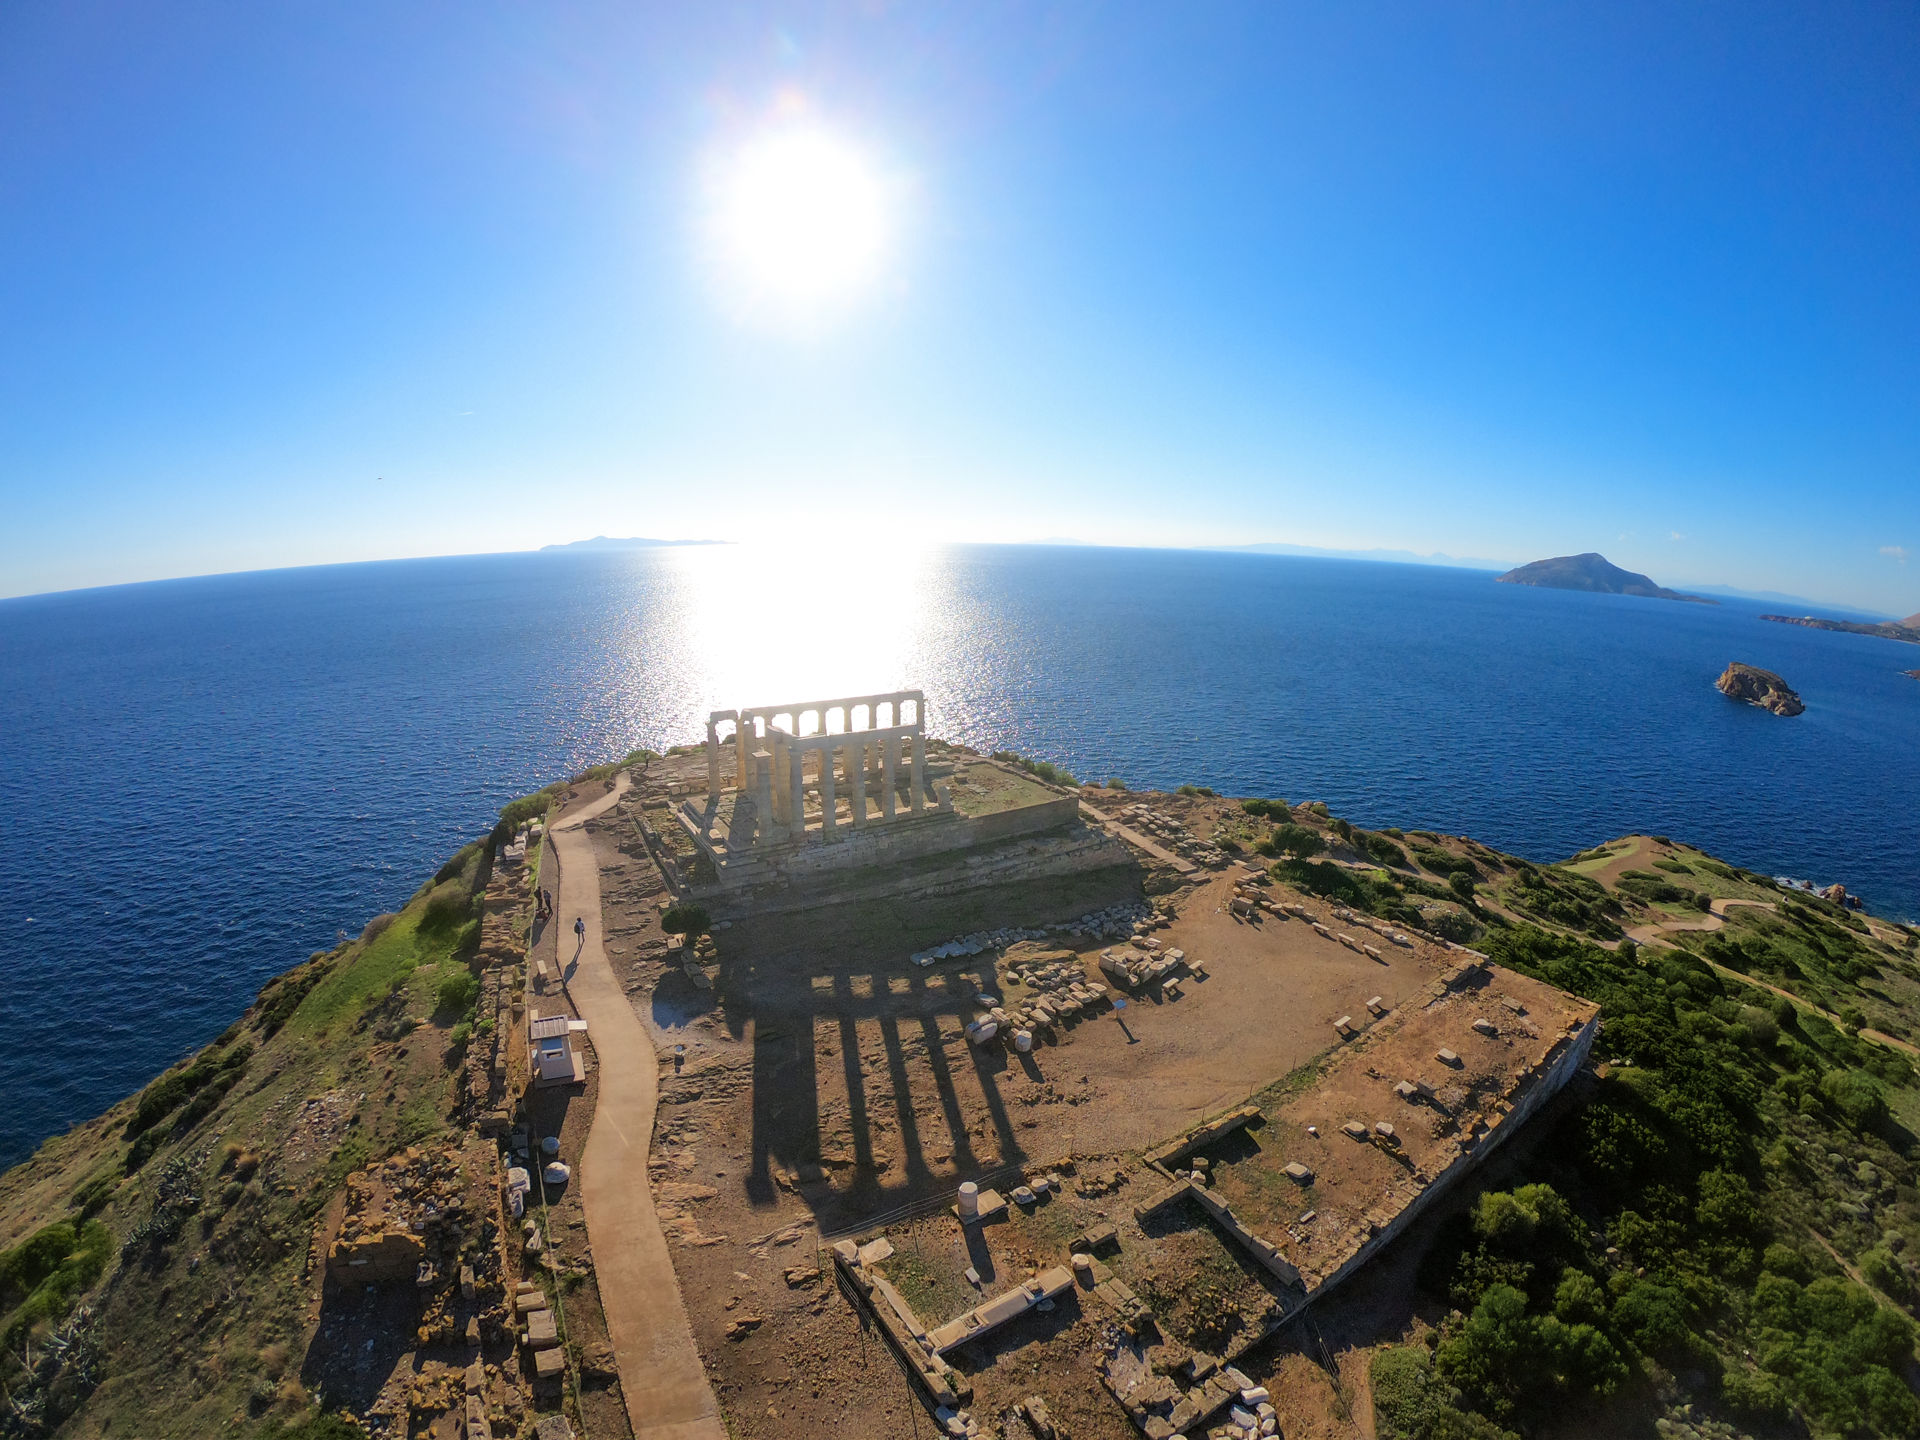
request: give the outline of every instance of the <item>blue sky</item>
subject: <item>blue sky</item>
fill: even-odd
[[[1661,581],[1779,590],[1904,616],[1920,607],[1920,18],[1910,4],[1019,5],[97,5],[0,7],[0,595],[293,563],[528,548],[598,533],[794,540],[803,567],[865,528],[874,545],[1070,536],[1101,543],[1375,546],[1520,560],[1594,548]],[[857,295],[801,324],[746,308],[715,255],[711,192],[730,155],[799,115],[861,159],[887,199],[887,243]]]

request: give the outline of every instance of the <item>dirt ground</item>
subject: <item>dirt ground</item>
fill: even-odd
[[[1323,937],[1301,919],[1234,917],[1228,905],[1246,870],[1200,871],[1187,883],[1139,867],[975,892],[948,901],[860,905],[737,923],[715,934],[719,966],[710,992],[668,963],[657,917],[668,895],[632,818],[663,777],[661,768],[594,826],[610,955],[661,1049],[662,1087],[652,1163],[655,1192],[703,1357],[736,1435],[893,1437],[932,1427],[885,1344],[836,1291],[825,1241],[884,1228],[899,1249],[898,1270],[938,1323],[1040,1267],[1064,1263],[1072,1236],[1105,1220],[1128,1232],[1116,1270],[1177,1291],[1176,1275],[1202,1268],[1252,1314],[1262,1309],[1264,1277],[1197,1221],[1148,1239],[1131,1223],[1132,1204],[1165,1181],[1143,1168],[1138,1152],[1245,1098],[1329,1049],[1335,1018],[1420,997],[1454,957],[1425,942],[1372,957]],[[916,967],[911,952],[984,927],[1045,925],[1141,898],[1149,885],[1176,917],[1154,935],[1206,969],[1174,998],[1157,986],[1062,1026],[1027,1053],[969,1046],[961,1032],[981,992],[1015,1002],[1001,953]],[[974,1414],[988,1419],[1025,1394],[1039,1393],[1075,1440],[1120,1440],[1135,1433],[1093,1368],[1113,1316],[1073,1294],[949,1358],[975,1385]],[[1359,1436],[1370,1429],[1326,1367],[1350,1362],[1276,1345],[1266,1363],[1288,1373],[1289,1435]],[[963,1178],[1010,1187],[1051,1170],[1064,1176],[1066,1193],[975,1235],[971,1243],[945,1209]],[[1095,982],[1102,942],[1060,936],[1043,948],[1072,950]],[[1153,803],[1207,826],[1207,809],[1156,795]],[[1275,898],[1304,904],[1338,930],[1326,904],[1271,887]]]

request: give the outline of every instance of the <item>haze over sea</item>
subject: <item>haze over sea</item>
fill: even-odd
[[[20,854],[20,878],[0,896],[0,1021],[27,1078],[0,1119],[0,1167],[23,1159],[43,1136],[95,1114],[228,1026],[266,980],[401,903],[445,857],[486,829],[504,800],[608,758],[699,738],[708,709],[921,686],[935,733],[986,750],[1009,748],[1064,764],[1081,778],[1322,801],[1359,824],[1445,830],[1547,862],[1632,830],[1666,833],[1763,872],[1846,882],[1883,915],[1920,914],[1920,683],[1920,651],[1894,642],[1766,624],[1741,601],[1714,607],[1496,585],[1486,572],[1305,558],[1082,548],[962,547],[918,552],[803,544],[772,553],[730,547],[415,560],[204,578],[0,601],[0,791]],[[1805,697],[1808,713],[1790,721],[1722,698],[1711,682],[1735,658],[1780,671]]]

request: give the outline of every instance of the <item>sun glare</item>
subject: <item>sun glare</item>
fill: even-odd
[[[715,237],[729,287],[747,306],[809,316],[852,298],[876,277],[885,252],[889,219],[883,184],[872,166],[857,150],[818,129],[782,129],[745,144],[718,166],[714,216]]]

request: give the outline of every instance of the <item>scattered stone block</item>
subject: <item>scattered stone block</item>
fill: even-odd
[[[536,1382],[556,1382],[564,1375],[566,1363],[564,1351],[557,1347],[537,1351],[534,1355],[534,1378]]]
[[[870,1266],[883,1262],[895,1253],[890,1242],[883,1236],[859,1247],[857,1254],[859,1263],[864,1266]]]
[[[545,1310],[549,1308],[547,1297],[537,1290],[520,1294],[515,1297],[515,1312],[523,1316],[538,1310]]]
[[[1356,1121],[1349,1121],[1343,1127],[1344,1132],[1354,1139],[1364,1141],[1368,1139],[1369,1133],[1367,1128],[1363,1123]]]
[[[1070,1248],[1077,1252],[1096,1254],[1108,1247],[1117,1246],[1118,1236],[1116,1227],[1110,1224],[1104,1224],[1090,1228],[1075,1239]]]
[[[1436,1052],[1436,1058],[1443,1064],[1453,1068],[1461,1068],[1462,1062],[1456,1052],[1446,1048],[1442,1048]]]
[[[1381,996],[1377,995],[1366,1000],[1366,1006],[1369,1012],[1377,1016],[1383,1014],[1386,1008]]]
[[[1416,1098],[1418,1091],[1412,1083],[1407,1081],[1401,1081],[1394,1086],[1394,1093],[1404,1100],[1411,1101]]]
[[[1484,1018],[1478,1018],[1473,1021],[1473,1029],[1484,1035],[1493,1036],[1498,1035],[1498,1027],[1491,1021]]]
[[[1377,1135],[1390,1143],[1396,1143],[1397,1139],[1394,1128],[1391,1123],[1384,1121],[1376,1123],[1374,1130]]]
[[[1288,1178],[1302,1185],[1310,1184],[1313,1179],[1313,1170],[1298,1161],[1288,1163],[1284,1171]]]
[[[529,1313],[525,1316],[527,1344],[533,1349],[541,1350],[557,1346],[559,1342],[556,1317],[551,1311],[543,1308]]]

